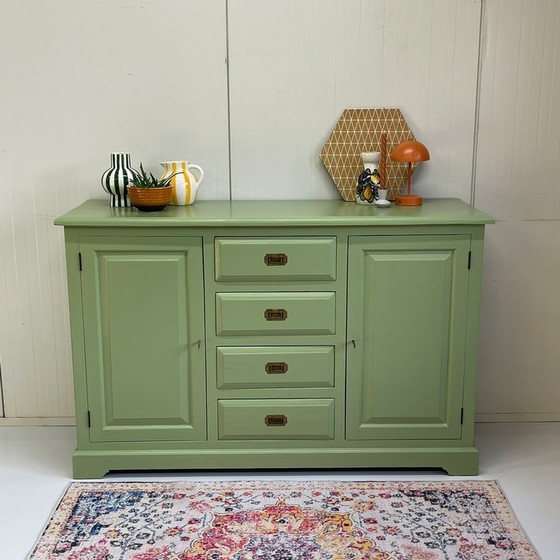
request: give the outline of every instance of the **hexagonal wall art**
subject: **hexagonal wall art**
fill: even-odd
[[[345,201],[354,201],[357,178],[363,170],[363,164],[360,153],[365,152],[380,151],[381,137],[383,133],[387,133],[386,185],[389,191],[388,195],[389,199],[393,200],[406,182],[407,176],[407,164],[392,161],[389,156],[393,148],[402,142],[415,139],[404,117],[399,109],[389,108],[356,108],[344,110],[321,151],[320,157],[341,195]]]

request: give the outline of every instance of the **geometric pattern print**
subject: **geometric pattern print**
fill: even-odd
[[[415,139],[404,117],[399,109],[391,108],[358,108],[344,110],[321,151],[320,156],[327,170],[344,200],[348,201],[355,200],[357,178],[363,170],[363,164],[360,153],[365,152],[381,151],[381,137],[384,132],[387,136],[386,165],[386,184],[388,191],[388,198],[393,201],[407,180],[407,167],[405,163],[395,162],[390,159],[389,155],[394,147],[402,142]]]
[[[414,482],[278,481],[182,482],[121,483],[99,482],[71,483],[29,560],[380,560],[538,560],[537,554],[525,536],[497,483],[492,481]]]
[[[104,190],[111,195],[110,202],[110,207],[126,207],[131,206],[128,199],[127,186],[132,178],[130,155],[129,153],[111,153],[111,167],[102,174],[101,183]]]

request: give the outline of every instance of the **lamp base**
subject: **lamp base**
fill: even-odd
[[[416,195],[397,195],[396,200],[396,205],[407,206],[419,206],[423,204],[423,197]]]

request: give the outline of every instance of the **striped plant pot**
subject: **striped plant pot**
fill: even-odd
[[[104,172],[101,179],[102,186],[105,191],[110,194],[110,206],[115,207],[127,207],[131,206],[128,197],[126,188],[132,178],[132,170],[130,162],[130,153],[115,152],[117,153],[111,153],[111,167]]]

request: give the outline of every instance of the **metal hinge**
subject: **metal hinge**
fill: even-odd
[[[468,253],[468,270],[472,269],[471,268],[471,261],[472,253],[470,250]]]
[[[82,255],[80,251],[78,254],[79,267],[79,271],[83,271]]]

